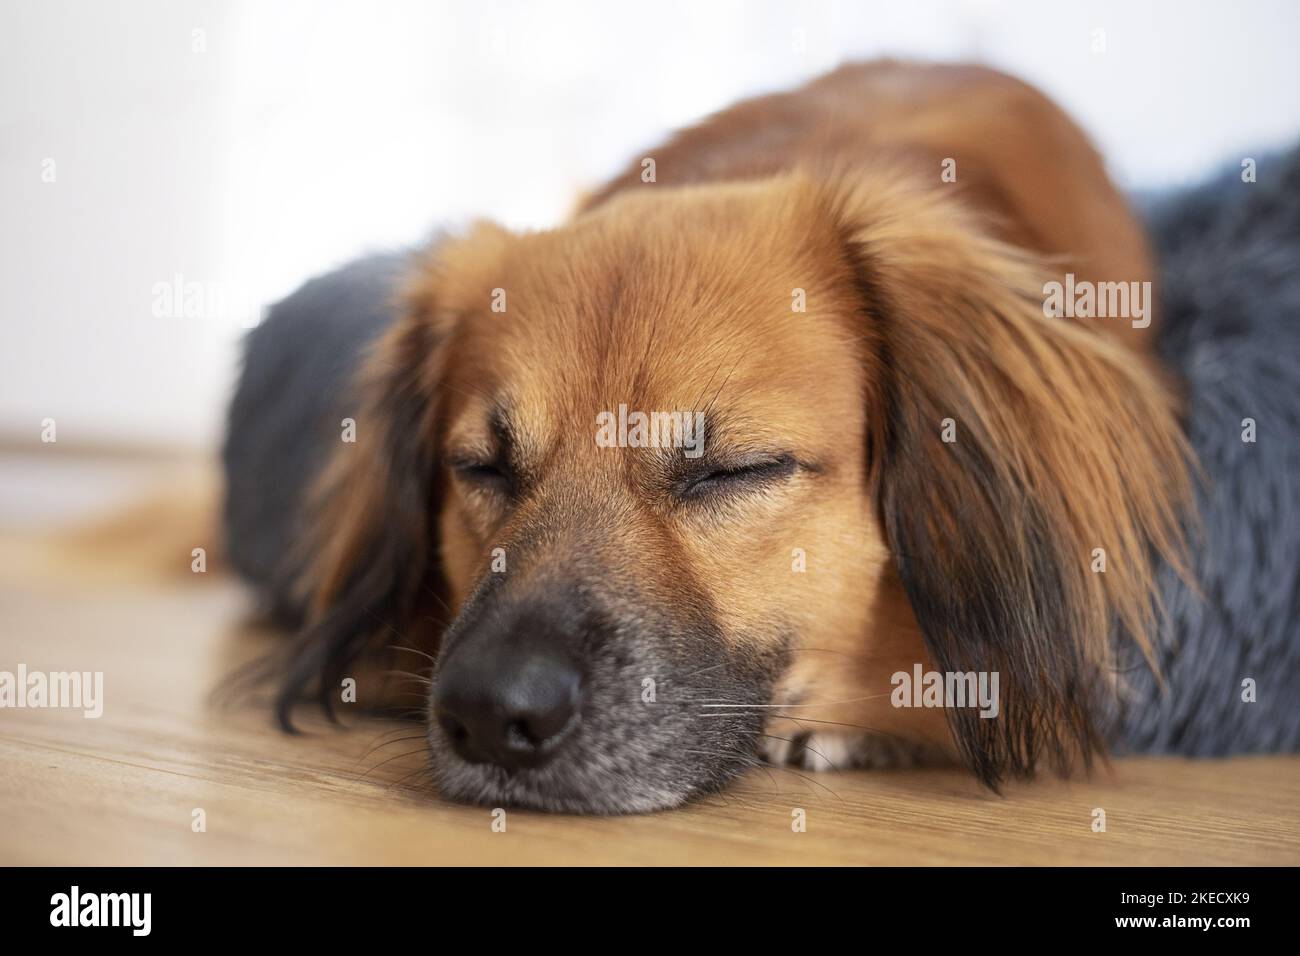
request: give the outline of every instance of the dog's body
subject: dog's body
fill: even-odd
[[[517,237],[487,224],[410,261],[403,312],[388,325],[375,309],[334,361],[345,363],[372,334],[381,335],[355,393],[334,391],[317,403],[322,436],[352,418],[356,435],[327,454],[300,444],[286,496],[306,499],[300,478],[323,466],[324,478],[292,528],[299,541],[268,565],[269,538],[240,562],[288,617],[306,622],[287,666],[281,716],[312,686],[325,703],[375,648],[402,642],[438,655],[429,698],[430,740],[439,785],[452,797],[597,812],[655,809],[720,786],[762,754],[815,766],[961,758],[990,785],[1048,760],[1063,769],[1101,749],[1117,695],[1114,642],[1155,653],[1159,565],[1180,571],[1190,489],[1187,448],[1155,356],[1149,299],[1142,320],[1045,317],[1044,282],[1067,275],[1074,284],[1151,283],[1154,272],[1142,232],[1081,134],[1055,107],[1025,86],[988,70],[882,64],[845,68],[794,93],[743,103],[647,154],[557,230]],[[267,441],[240,435],[245,413],[267,396],[246,386],[236,403],[226,461],[241,487],[228,501],[233,550],[261,519],[243,473],[251,461],[275,469]],[[998,691],[990,709],[902,693],[895,675],[934,672],[984,680]],[[628,413],[674,412],[702,425],[702,442],[628,440]],[[293,298],[276,310],[302,318],[316,307]],[[249,344],[272,340],[275,313]]]

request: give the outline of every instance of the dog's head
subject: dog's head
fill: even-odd
[[[328,690],[369,647],[426,634],[439,648],[426,707],[436,775],[450,797],[599,813],[661,808],[719,786],[785,742],[853,735],[955,751],[990,785],[1047,757],[1062,766],[1099,748],[1113,630],[1145,640],[1152,624],[1152,556],[1176,553],[1183,450],[1168,401],[1140,363],[1096,332],[1045,318],[1035,265],[984,235],[954,203],[886,178],[837,186],[794,175],[748,184],[634,192],[609,200],[555,231],[516,236],[489,224],[435,250],[413,278],[403,314],[365,368],[357,442],[340,448],[315,517],[320,536],[308,582],[316,609],[285,692],[286,707],[312,679]],[[999,674],[997,716],[963,708],[896,708],[891,675],[922,669]]]

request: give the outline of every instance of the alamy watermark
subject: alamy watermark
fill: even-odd
[[[1146,328],[1151,324],[1152,294],[1150,281],[1112,282],[1095,283],[1087,280],[1076,280],[1074,273],[1066,273],[1064,282],[1049,281],[1044,284],[1042,291],[1044,298],[1043,312],[1047,318],[1110,318],[1129,319],[1133,328]]]
[[[130,927],[134,936],[149,936],[151,931],[151,908],[152,894],[148,892],[114,893],[83,893],[78,885],[73,885],[68,893],[56,893],[51,898],[50,925],[56,927]]]
[[[952,672],[924,671],[921,663],[916,663],[911,673],[904,671],[895,672],[891,678],[891,702],[894,707],[979,708],[981,718],[997,718],[999,711],[999,672]]]
[[[25,664],[19,664],[16,672],[0,670],[0,709],[9,708],[17,709],[28,708],[81,709],[85,718],[97,719],[103,715],[103,672],[29,672]]]
[[[151,286],[151,312],[154,317],[162,319],[195,319],[235,324],[244,328],[253,328],[261,322],[263,310],[254,299],[241,288],[221,281],[196,279],[176,272],[169,280],[160,280]]]
[[[599,448],[681,448],[687,458],[699,458],[704,452],[704,413],[700,411],[629,411],[627,404],[620,403],[616,411],[600,411],[595,417],[596,431],[595,440]]]

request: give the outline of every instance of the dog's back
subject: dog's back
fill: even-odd
[[[1101,157],[1076,124],[1044,94],[1018,79],[983,66],[876,61],[846,65],[796,90],[749,99],[676,134],[669,142],[646,155],[655,162],[655,183],[670,186],[759,178],[798,168],[811,170],[896,169],[901,177],[931,177],[934,185],[955,191],[992,234],[1013,245],[1049,257],[1056,270],[1090,282],[1143,281],[1154,278],[1155,267],[1142,225],[1108,177]],[[643,160],[639,158],[583,204],[588,210],[627,190],[645,188]],[[1153,349],[1155,326],[1136,328],[1124,322],[1104,327],[1135,351]]]

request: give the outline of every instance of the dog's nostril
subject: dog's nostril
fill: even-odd
[[[454,743],[462,743],[468,735],[466,728],[459,720],[449,714],[444,712],[438,716],[438,722],[446,735]]]
[[[512,749],[524,750],[552,748],[565,736],[574,720],[577,710],[577,700],[567,696],[545,709],[525,714],[509,722],[506,731],[506,745]]]
[[[527,749],[539,746],[544,738],[538,739],[530,730],[526,722],[522,720],[515,720],[510,722],[506,732],[506,745],[512,749]]]

